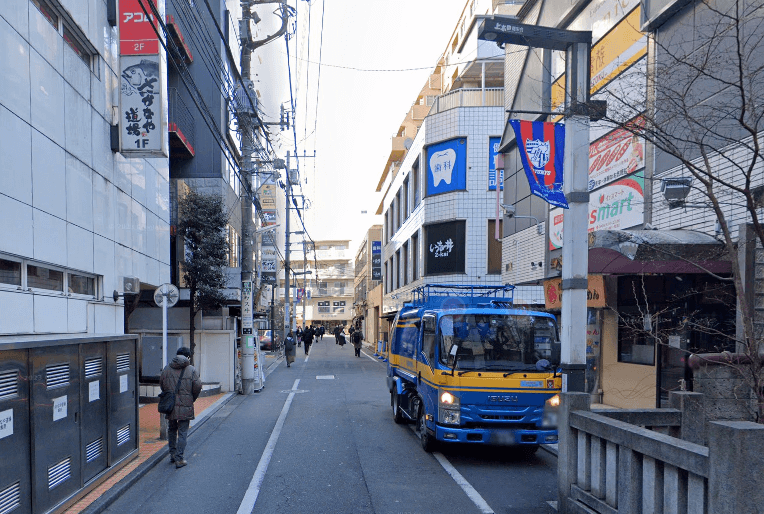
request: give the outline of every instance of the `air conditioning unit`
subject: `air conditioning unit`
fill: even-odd
[[[123,292],[126,294],[136,294],[140,293],[140,282],[139,278],[135,277],[123,277]]]

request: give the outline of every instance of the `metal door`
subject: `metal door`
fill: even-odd
[[[0,457],[0,512],[12,512],[22,514],[32,513],[32,502],[30,459],[29,389],[28,350],[2,350],[0,354]]]
[[[137,363],[136,340],[107,342],[107,371],[109,402],[109,465],[113,465],[126,455],[138,448],[138,431],[136,394],[137,370]]]
[[[106,344],[103,342],[80,344],[81,404],[82,409],[81,432],[81,461],[83,465],[83,481],[87,482],[107,467],[107,443],[108,439],[107,420],[106,363]]]
[[[80,434],[80,400],[79,345],[64,345],[33,349],[29,350],[33,378],[32,387],[32,433],[34,452],[32,458],[33,468],[34,511],[39,513],[49,510],[81,487]]]

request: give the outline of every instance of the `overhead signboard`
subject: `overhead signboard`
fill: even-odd
[[[161,72],[162,66],[160,47],[156,29],[156,21],[153,14],[156,10],[155,0],[122,0],[119,4],[120,61],[119,65],[120,77],[119,140],[120,152],[129,157],[166,157],[165,144],[166,132],[164,107],[165,101],[165,86]]]
[[[466,138],[458,138],[430,145],[427,149],[427,165],[426,196],[436,195],[456,191],[466,190]]]
[[[372,241],[371,266],[372,275],[371,279],[377,281],[382,280],[382,254],[381,256],[382,248],[381,241]]]
[[[433,275],[451,273],[465,273],[465,246],[466,222],[462,220],[443,222],[425,226],[425,275]]]
[[[604,280],[602,275],[588,274],[587,297],[587,308],[602,308],[606,307]],[[557,310],[561,309],[562,298],[561,277],[546,280],[544,283],[545,308],[553,310]]]
[[[589,176],[588,187],[589,191],[599,188],[643,168],[645,164],[644,150],[645,144],[644,139],[634,134],[625,128],[621,128],[613,131],[590,145],[589,150]],[[644,120],[640,117],[633,125],[637,127],[643,125]]]
[[[253,328],[252,281],[244,281],[242,284],[242,304],[241,308],[242,328],[242,335],[253,335]]]
[[[501,139],[501,137],[489,137],[489,150],[488,155],[489,159],[488,182],[488,191],[495,191],[497,182],[496,161],[496,156],[499,155],[499,150]],[[499,178],[500,190],[503,191],[504,187],[503,185],[504,171],[503,169],[499,171]]]

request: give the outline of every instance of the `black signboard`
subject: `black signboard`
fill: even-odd
[[[465,247],[466,221],[461,220],[432,224],[425,227],[425,275],[435,275],[449,273],[465,273]]]
[[[372,241],[372,256],[371,260],[372,266],[371,268],[372,272],[372,280],[377,281],[382,281],[382,270],[381,241]]]

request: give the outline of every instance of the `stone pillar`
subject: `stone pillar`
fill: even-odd
[[[682,421],[678,436],[682,440],[702,445],[706,445],[706,419],[705,396],[699,393],[684,391],[671,391],[669,394],[669,406],[682,412]]]
[[[764,425],[746,421],[721,421],[708,423],[709,468],[708,491],[708,511],[717,514],[732,514],[762,512],[762,491],[764,491],[764,461],[761,457],[761,450],[764,445]]]
[[[576,482],[578,462],[578,442],[577,431],[570,428],[570,413],[574,411],[590,411],[590,394],[581,392],[571,392],[569,393],[561,393],[561,402],[558,419],[558,432],[559,436],[558,451],[558,511],[562,514],[567,514],[574,511],[569,509],[570,486]]]

